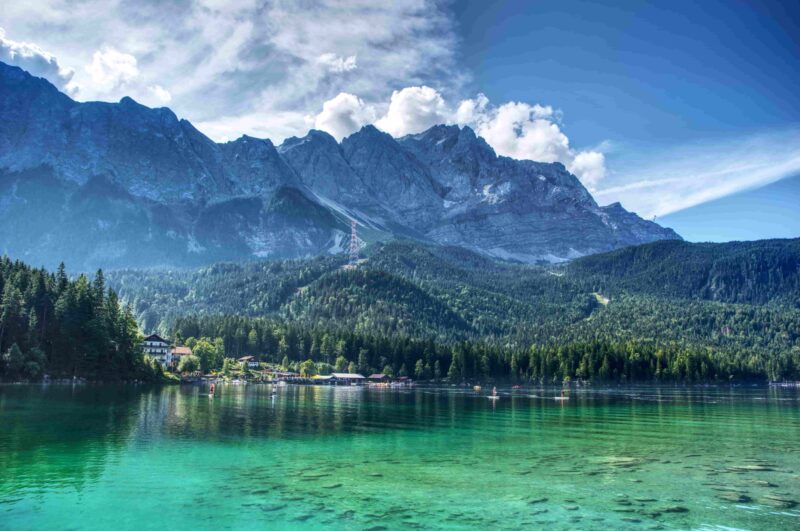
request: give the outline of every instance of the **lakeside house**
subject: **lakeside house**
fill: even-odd
[[[245,365],[249,368],[258,368],[259,363],[254,356],[245,356],[238,358],[238,362]]]
[[[272,370],[268,370],[266,374],[270,377],[274,379],[295,379],[300,377],[300,373],[291,371]]]
[[[363,383],[365,379],[364,375],[353,373],[332,373],[330,376],[330,380],[333,385],[359,385]]]
[[[316,384],[333,385],[362,385],[366,379],[362,375],[353,373],[333,373],[329,375],[316,375],[310,378],[311,382]]]
[[[145,354],[146,354],[153,358],[165,367],[172,364],[172,353],[169,342],[157,334],[152,334],[144,339],[142,348]]]
[[[171,349],[172,360],[171,365],[177,367],[181,359],[187,356],[191,356],[193,354],[192,350],[188,347],[182,346],[176,346]]]
[[[391,380],[389,376],[385,374],[381,373],[375,373],[367,377],[367,380],[371,383],[387,383]]]

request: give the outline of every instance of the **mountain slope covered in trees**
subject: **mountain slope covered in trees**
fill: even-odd
[[[676,379],[779,378],[797,374],[800,364],[800,307],[797,303],[800,254],[796,240],[725,244],[709,254],[705,245],[662,242],[575,261],[565,266],[537,267],[498,262],[466,250],[399,241],[368,248],[365,261],[352,270],[338,257],[240,265],[224,264],[196,270],[117,271],[109,278],[145,326],[172,335],[221,337],[229,354],[255,354],[272,361],[313,359],[333,363],[339,356],[358,365],[362,342],[372,343],[365,354],[370,369],[411,372],[419,361],[446,374],[456,362],[458,375],[533,378],[590,377],[608,379],[656,377]],[[649,270],[648,260],[630,256],[659,256],[658,274]],[[708,285],[714,277],[718,289],[690,289]],[[688,289],[684,277],[686,267],[693,271]],[[445,352],[434,361],[424,351]]]
[[[673,241],[629,247],[608,253],[581,258],[569,264],[566,269],[574,275],[585,277],[596,283],[597,288],[611,292],[626,291],[674,297],[757,304],[780,302],[800,308],[800,239],[784,239],[741,242],[713,243],[692,243]]]

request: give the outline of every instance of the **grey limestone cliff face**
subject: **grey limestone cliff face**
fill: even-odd
[[[345,159],[342,148],[330,134],[312,129],[304,138],[292,137],[284,141],[278,149],[282,157],[293,169],[307,187],[323,196],[338,202],[356,205],[374,205],[375,201],[361,178]]]
[[[618,204],[600,207],[578,180],[561,165],[501,157],[469,128],[443,125],[398,140],[369,125],[338,143],[327,133],[312,130],[302,138],[289,138],[276,148],[269,140],[246,136],[218,145],[167,108],[151,109],[125,97],[119,103],[75,102],[44,80],[0,62],[0,235],[6,252],[49,266],[63,259],[77,268],[199,264],[220,260],[296,257],[341,252],[346,248],[349,217],[369,228],[372,239],[401,236],[466,247],[494,257],[525,262],[558,261],[629,245],[679,237],[676,233],[632,214]]]
[[[674,232],[642,219],[618,206],[600,208],[580,181],[561,164],[516,160],[496,155],[493,149],[468,127],[436,126],[420,134],[403,137],[399,141],[405,148],[427,164],[435,178],[447,188],[444,197],[445,214],[425,233],[433,240],[441,243],[466,247],[500,258],[525,262],[560,261],[636,243],[658,239],[679,238]]]
[[[441,186],[431,175],[429,170],[422,162],[402,148],[400,144],[389,135],[370,125],[343,140],[342,148],[346,161],[361,178],[374,198],[386,207],[396,222],[418,229],[422,229],[441,215],[442,207]]]

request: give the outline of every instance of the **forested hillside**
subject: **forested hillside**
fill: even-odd
[[[109,278],[146,328],[184,337],[221,338],[230,355],[254,354],[268,360],[298,362],[310,359],[332,364],[339,358],[370,369],[410,373],[426,369],[456,378],[505,377],[545,379],[578,378],[611,379],[726,379],[800,377],[800,309],[796,304],[798,251],[797,240],[732,244],[709,251],[705,245],[663,242],[592,257],[559,267],[535,267],[496,262],[465,250],[398,241],[367,248],[366,259],[353,270],[337,257],[240,265],[223,264],[198,270],[113,272]]]
[[[87,377],[93,379],[149,379],[157,376],[144,362],[140,347],[140,335],[130,309],[121,306],[115,291],[106,288],[104,277],[100,270],[92,281],[83,274],[71,281],[62,267],[54,275],[42,269],[35,269],[4,257],[0,259],[0,288],[2,295],[0,306],[0,379],[39,379],[46,373],[54,377]]]
[[[699,244],[680,241],[665,241],[630,247],[603,254],[585,257],[570,263],[567,269],[573,276],[586,278],[582,285],[594,284],[595,288],[615,293],[624,291],[684,298],[703,299],[752,304],[779,302],[800,308],[800,239],[785,240],[766,240],[750,242],[704,243]]]

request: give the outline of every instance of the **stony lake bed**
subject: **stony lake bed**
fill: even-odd
[[[0,393],[0,529],[146,529],[171,527],[203,529],[254,528],[396,529],[539,528],[562,529],[800,529],[800,390],[760,386],[602,387],[570,390],[568,400],[555,400],[561,390],[545,387],[501,388],[499,401],[463,388],[370,389],[345,387],[281,386],[273,397],[271,385],[222,386],[213,400],[202,386],[152,388],[128,385],[2,385]]]

